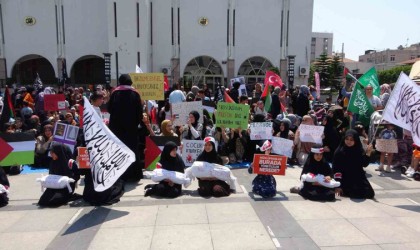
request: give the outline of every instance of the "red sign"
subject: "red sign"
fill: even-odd
[[[287,161],[287,157],[285,156],[271,155],[260,154],[256,154],[254,155],[253,166],[253,173],[257,174],[268,175],[285,175],[286,165]]]
[[[47,111],[53,111],[64,110],[66,109],[65,104],[65,98],[64,94],[48,94],[44,95],[44,110]]]
[[[90,164],[89,155],[86,147],[78,147],[78,165],[79,169],[90,169]]]

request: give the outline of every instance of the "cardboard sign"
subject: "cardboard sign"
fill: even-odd
[[[397,139],[376,139],[376,143],[375,147],[378,151],[386,153],[398,153],[398,146]]]
[[[313,142],[318,144],[322,144],[322,137],[324,129],[324,126],[320,126],[310,125],[301,124],[299,127],[300,135],[300,137],[299,137],[302,142]]]
[[[139,92],[142,99],[145,100],[164,100],[164,77],[163,73],[129,73],[133,83],[132,86]]]
[[[279,137],[273,137],[272,140],[272,153],[289,157],[290,159],[292,156],[294,143],[292,140],[286,139]]]
[[[74,147],[76,144],[77,139],[79,130],[79,127],[63,123],[56,123],[55,125],[54,134],[53,132],[54,137],[53,141],[54,141],[68,145],[72,151],[73,152],[74,151]]]
[[[183,146],[182,147],[182,158],[186,166],[191,166],[196,160],[199,155],[200,155],[204,148],[204,144],[205,144],[203,140],[185,140],[186,139],[182,140],[182,142]],[[217,151],[217,141],[215,147]]]
[[[271,155],[260,154],[256,154],[254,155],[253,166],[253,173],[257,174],[268,175],[285,175],[286,165],[287,161],[287,157],[283,156]]]
[[[253,140],[258,140],[271,139],[272,137],[272,131],[273,123],[271,122],[258,122],[256,123],[251,123],[250,126],[251,133],[250,134],[250,139]]]
[[[216,122],[216,127],[235,128],[248,129],[249,108],[250,109],[249,105],[238,104],[234,103],[219,102],[217,105]]]
[[[48,94],[44,95],[44,110],[47,111],[55,111],[64,110],[66,109],[65,102],[65,98],[64,94]]]
[[[198,122],[203,124],[203,108],[202,101],[196,101],[194,102],[185,102],[172,104],[172,113],[175,117],[175,119],[173,122],[175,126],[181,126],[187,124],[189,116],[190,111],[196,111],[199,113],[200,117]]]
[[[233,83],[235,82],[239,82],[242,84],[240,85],[245,85],[245,77],[241,76],[243,77],[238,77],[230,79],[230,88],[233,88]]]
[[[88,152],[86,147],[79,147],[77,148],[78,152],[78,165],[79,169],[90,169],[89,153]]]

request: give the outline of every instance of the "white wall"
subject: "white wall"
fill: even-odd
[[[48,0],[39,0],[35,1],[23,0],[16,0],[12,1],[2,1],[4,35],[5,43],[4,50],[4,55],[7,59],[7,76],[11,77],[13,67],[18,60],[25,55],[36,54],[45,57],[51,64],[57,77],[57,47],[55,19],[55,5],[54,1]],[[24,21],[26,16],[33,16],[36,20],[36,24],[32,26],[26,25]]]
[[[289,40],[288,55],[296,55],[295,62],[295,80],[294,85],[299,85],[306,84],[307,86],[308,77],[299,76],[299,66],[307,66],[310,64],[311,42],[312,27],[313,9],[313,0],[291,0],[290,3],[289,31]]]
[[[244,61],[250,57],[259,56],[263,57],[269,60],[274,67],[279,67],[280,51],[280,41],[281,19],[282,1],[274,0],[255,1],[253,0],[240,0],[236,2],[236,38],[234,50],[235,66],[235,75],[237,75],[239,68]]]
[[[182,77],[186,64],[195,57],[205,55],[213,57],[221,66],[226,77],[226,66],[220,62],[227,59],[227,17],[228,1],[224,0],[202,0],[198,1],[184,0],[180,0],[180,34],[181,38],[180,45],[180,71]],[[207,17],[209,22],[207,26],[203,26],[199,24],[199,17]]]
[[[112,28],[113,26],[113,20],[108,20],[107,6],[103,0],[92,0],[88,1],[80,0],[74,0],[70,1],[63,1],[64,10],[65,38],[65,51],[63,55],[66,59],[68,74],[70,74],[72,66],[81,57],[88,55],[95,55],[103,58],[103,53],[108,52],[108,31],[109,22],[112,21]]]
[[[153,56],[153,62],[152,72],[161,72],[163,67],[170,67],[171,63],[172,53],[171,24],[171,1],[167,0],[154,0],[153,3],[153,52],[152,50]],[[174,25],[176,25],[176,16],[177,8],[174,8]]]

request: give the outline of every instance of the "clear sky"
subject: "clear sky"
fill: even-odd
[[[365,50],[372,49],[378,50],[391,49],[395,49],[400,45],[406,46],[408,39],[408,45],[416,43],[420,43],[420,0],[352,0],[348,1],[338,0],[314,0],[313,26],[312,32],[326,32],[333,33],[333,51],[341,52],[342,48],[342,43],[344,43],[344,50],[346,57],[357,61],[359,55],[363,55]]]

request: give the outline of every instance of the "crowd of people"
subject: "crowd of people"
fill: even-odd
[[[32,133],[36,141],[34,166],[49,166],[49,173],[71,177],[77,181],[84,175],[85,186],[82,198],[93,205],[104,205],[116,203],[124,193],[125,182],[137,182],[143,178],[144,162],[146,149],[145,142],[147,136],[175,136],[179,138],[181,145],[183,140],[205,140],[204,149],[196,160],[223,165],[246,162],[252,162],[256,153],[272,154],[270,140],[250,140],[250,129],[216,127],[215,123],[217,115],[217,110],[212,114],[204,110],[201,124],[199,111],[190,111],[186,125],[174,126],[175,117],[172,113],[172,104],[193,101],[214,101],[218,98],[205,84],[193,86],[187,94],[182,85],[174,84],[171,90],[165,92],[165,101],[142,100],[140,94],[133,88],[130,76],[123,73],[119,79],[119,85],[113,89],[106,89],[99,85],[94,89],[69,87],[56,90],[50,87],[34,86],[16,88],[12,95],[16,116],[0,126],[3,133]],[[368,166],[374,152],[372,140],[368,135],[369,127],[357,120],[357,116],[346,111],[351,91],[351,85],[344,85],[336,104],[329,96],[324,104],[316,100],[313,86],[297,86],[293,89],[287,89],[285,85],[270,88],[271,102],[270,107],[264,107],[265,103],[261,98],[263,90],[262,84],[256,83],[249,96],[240,95],[239,89],[240,83],[236,82],[226,92],[234,102],[244,105],[250,105],[249,122],[272,122],[273,126],[272,136],[293,140],[293,153],[287,164],[303,166],[302,173],[323,174],[325,183],[335,178],[342,185],[337,188],[327,188],[316,183],[307,183],[291,188],[291,192],[297,192],[306,199],[332,201],[337,195],[355,198],[374,198],[374,191],[366,177],[364,168]],[[135,153],[136,160],[110,188],[102,192],[95,191],[90,170],[78,169],[77,162],[77,150],[72,153],[66,145],[54,143],[53,136],[55,123],[59,122],[78,126],[82,119],[83,97],[87,97],[102,118],[104,110],[109,113],[109,120],[103,119],[111,131],[129,148]],[[396,165],[409,165],[408,177],[418,168],[420,146],[415,146],[416,155],[409,159],[387,152],[381,152],[379,171],[389,172]],[[185,165],[177,151],[179,146],[172,142],[167,142],[162,151],[159,164],[162,169],[184,173]],[[212,196],[218,197],[231,195],[232,190],[226,182],[213,178],[199,178],[198,183],[198,194],[205,197]],[[172,198],[182,195],[182,186],[169,180],[164,180],[157,184],[145,185],[145,196],[158,196]],[[59,206],[75,198],[73,193],[65,189],[60,190],[47,189],[37,203],[41,206]],[[274,197],[276,193],[276,179],[269,175],[257,175],[253,182],[253,192],[264,197]],[[300,124],[325,127],[321,145],[300,140]],[[43,103],[43,95],[62,92],[65,96],[66,111],[45,111]],[[366,95],[375,109],[380,111],[386,104],[392,88],[387,84],[382,84],[380,97],[372,96],[372,86],[365,87]],[[409,131],[404,131],[403,142],[405,152],[411,152],[412,142]],[[384,139],[393,139],[397,137],[391,124],[379,136]],[[4,171],[0,168],[0,184],[10,186]],[[83,132],[80,128],[76,147],[85,145]],[[389,166],[383,167],[386,159]],[[252,165],[249,170],[252,174]]]

